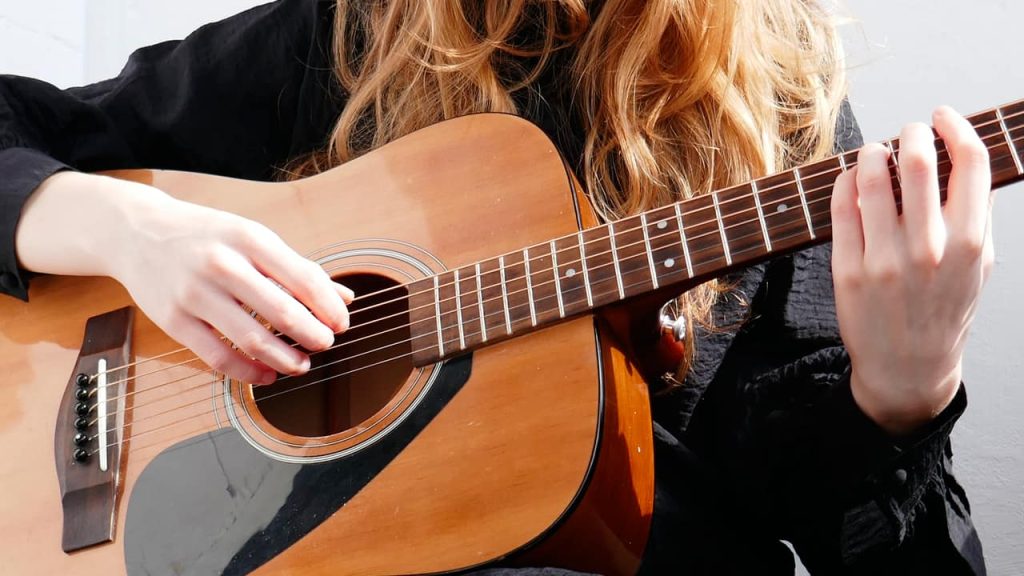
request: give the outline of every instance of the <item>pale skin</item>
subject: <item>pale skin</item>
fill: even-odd
[[[311,352],[330,347],[334,335],[347,329],[352,292],[292,250],[269,229],[240,217],[180,201],[150,187],[95,175],[61,173],[47,179],[26,205],[15,237],[19,260],[29,270],[50,274],[110,276],[123,284],[150,319],[216,370],[243,381],[269,385],[277,373],[300,374],[309,369],[309,356],[268,331],[238,304],[247,305]],[[952,110],[941,107],[932,118],[936,129],[946,142],[954,163],[947,204],[940,206],[931,129],[921,123],[905,127],[899,157],[903,187],[903,214],[898,215],[887,173],[888,150],[879,145],[867,145],[860,151],[858,167],[838,178],[832,205],[834,229],[833,271],[840,332],[851,357],[853,397],[864,413],[893,435],[909,434],[939,414],[953,398],[960,383],[964,341],[992,261],[990,173],[985,149],[969,124]],[[118,226],[94,226],[95,222],[118,222]],[[233,349],[221,336],[235,343],[244,355]]]
[[[946,106],[935,111],[932,122],[951,156],[952,170],[945,205],[941,205],[932,130],[922,123],[903,128],[898,159],[902,188],[902,215],[897,212],[887,169],[889,151],[881,145],[867,145],[859,152],[858,168],[838,178],[832,203],[833,221],[833,272],[840,332],[852,361],[851,386],[855,401],[868,416],[895,436],[910,433],[939,414],[954,398],[962,376],[962,355],[968,330],[994,259],[991,231],[991,177],[987,150],[966,120]]]

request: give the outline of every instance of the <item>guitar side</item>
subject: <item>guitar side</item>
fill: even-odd
[[[627,574],[635,571],[644,546],[653,496],[649,410],[645,386],[602,319],[587,316],[473,352],[467,380],[395,457],[336,511],[286,548],[252,570],[260,574],[410,574],[457,570],[517,555],[529,562]],[[593,225],[594,219],[551,144],[537,130],[519,119],[483,115],[452,121],[418,132],[338,169],[295,183],[264,184],[182,173],[136,172],[118,175],[144,181],[184,199],[233,212],[267,224],[299,252],[318,258],[344,247],[387,238],[389,250],[411,246],[404,256],[451,269]],[[8,489],[0,504],[0,533],[6,534],[0,568],[11,573],[117,574],[125,572],[125,531],[132,531],[132,493],[147,466],[169,446],[225,430],[224,411],[210,411],[215,385],[165,389],[194,404],[169,415],[138,395],[132,417],[151,428],[172,425],[132,439],[124,453],[115,541],[67,555],[60,550],[61,510],[53,469],[53,432],[60,398],[75,361],[87,318],[131,303],[121,287],[106,279],[43,278],[34,281],[30,306],[6,298],[0,304],[0,368],[10,401],[0,408],[0,444],[12,457],[0,464],[0,482]],[[134,330],[134,360],[143,362],[178,347],[140,314]],[[387,274],[387,256],[366,254],[335,269],[336,274]],[[204,370],[167,361],[145,364],[179,378],[203,378]],[[147,566],[152,573],[169,572],[171,567]]]

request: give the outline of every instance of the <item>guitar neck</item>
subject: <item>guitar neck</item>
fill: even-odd
[[[604,306],[675,286],[690,287],[730,271],[832,240],[830,203],[836,177],[857,165],[857,151],[852,151],[733,187],[649,211],[414,282],[408,286],[414,360],[419,365],[435,362],[577,316]],[[994,189],[1024,179],[1024,100],[967,117],[988,148]],[[951,167],[949,155],[940,138],[936,140],[941,195],[945,199]],[[899,198],[898,138],[882,142],[891,150],[890,171],[894,192]]]

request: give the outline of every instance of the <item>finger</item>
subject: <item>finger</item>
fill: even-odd
[[[991,176],[988,151],[969,122],[950,108],[942,106],[934,114],[935,128],[944,141],[952,161],[945,211],[945,216],[949,234],[948,244],[962,257],[971,260],[978,258],[983,250],[990,209]]]
[[[354,291],[347,287],[339,283],[335,283],[335,286],[343,300],[346,305],[350,305],[354,299],[355,295]]]
[[[833,244],[832,264],[834,278],[838,281],[846,281],[858,278],[864,255],[864,240],[861,217],[857,199],[856,177],[857,167],[840,175],[835,182],[831,205]]]
[[[249,314],[226,294],[213,295],[201,305],[206,309],[197,311],[197,316],[204,319],[243,352],[280,373],[296,375],[304,373],[309,370],[310,358],[300,350],[291,346],[274,334]]]
[[[349,322],[348,312],[343,299],[336,289],[329,275],[318,265],[298,255],[274,233],[268,231],[254,234],[246,242],[242,252],[247,254],[261,271],[278,282],[300,302],[312,312],[314,316],[335,333],[342,332],[348,328]]]
[[[239,381],[262,385],[272,383],[278,375],[265,364],[242,355],[207,325],[195,318],[185,318],[178,322],[176,326],[167,331],[168,335],[194,352],[196,356],[214,370]]]
[[[946,239],[945,224],[942,214],[936,163],[935,135],[929,127],[919,122],[905,127],[901,133],[898,162],[901,178],[903,216],[908,249],[914,261],[934,267],[940,262]]]
[[[250,307],[267,321],[277,330],[290,337],[308,350],[323,350],[334,344],[334,332],[315,317],[306,307],[259,272],[239,254],[236,261],[229,267],[230,273],[222,277],[222,287],[236,299]]]
[[[859,151],[856,177],[856,183],[863,229],[865,257],[870,261],[879,256],[891,257],[900,242],[897,212],[889,168],[889,151],[880,144],[868,144]]]

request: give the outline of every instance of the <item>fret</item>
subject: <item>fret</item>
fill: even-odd
[[[529,247],[529,276],[532,293],[532,300],[537,321],[537,326],[543,326],[564,317],[559,302],[559,295],[556,286],[555,267],[549,250],[544,249],[544,245]]]
[[[764,212],[760,200],[760,196],[756,181],[750,181],[751,192],[755,202],[758,219],[760,224],[767,253],[772,253],[772,247],[766,222],[764,216]]]
[[[727,243],[729,259],[727,264],[748,259],[767,252],[765,227],[760,215],[755,197],[750,186],[745,184],[718,191],[715,195],[717,202],[717,212],[721,226],[721,232],[724,237],[723,243]]]
[[[590,288],[593,300],[593,306],[599,306],[613,302],[619,299],[619,281],[618,270],[612,247],[612,239],[609,226],[599,226],[582,231],[583,243],[586,254],[584,261],[584,269],[587,275],[587,284]]]
[[[774,252],[785,251],[804,242],[807,238],[805,217],[799,206],[799,195],[790,171],[757,180],[759,194]]]
[[[890,173],[890,179],[895,175],[897,186],[894,186],[894,191],[899,196],[902,189],[902,184],[900,171],[900,167],[898,161],[898,156],[892,140],[887,140],[885,143],[890,153],[889,159],[891,163],[889,167]]]
[[[481,266],[479,262],[475,264],[476,293],[477,295],[478,311],[480,327],[481,342],[487,342],[487,329],[485,320],[484,305],[484,301],[481,278]]]
[[[466,345],[462,312],[462,301],[459,271],[457,268],[454,272],[454,279],[455,297],[457,322],[460,350],[466,350]]]
[[[476,283],[477,279],[475,267],[469,267],[455,270],[457,280],[455,280],[458,322],[461,327],[460,344],[463,350],[475,347],[483,342],[482,334],[479,330],[480,323],[479,312],[479,291]]]
[[[684,224],[681,209],[681,203],[677,203],[674,205],[676,217],[677,227],[683,250],[687,273],[690,278],[693,278],[694,274],[690,253],[688,246]]]
[[[510,324],[505,321],[507,307],[505,295],[505,287],[501,271],[502,267],[501,259],[492,259],[480,263],[481,268],[480,281],[482,286],[480,293],[484,328],[482,332],[486,335],[488,340],[500,337],[501,333],[507,333]]]
[[[501,256],[498,260],[499,269],[502,276],[502,303],[505,310],[505,333],[511,336],[512,334],[512,312],[509,306],[509,291],[505,266],[505,256]]]
[[[505,257],[503,256],[499,258],[499,264],[501,287],[504,316],[506,331],[508,335],[512,335],[512,327],[506,279]]]
[[[439,356],[443,358],[445,354],[444,347],[444,342],[441,318],[439,282],[439,276],[435,275],[433,278],[435,310],[435,314],[437,329],[438,348]]]
[[[1024,175],[1024,166],[1021,161],[1019,152],[1013,143],[1010,132],[1008,128],[1003,114],[1001,109],[997,108],[995,111],[999,122],[1003,137],[1005,138],[1007,146],[1014,161],[1015,166],[1017,170],[1018,176]]]
[[[650,261],[649,245],[648,238],[645,234],[646,228],[643,222],[646,218],[642,215],[629,217],[614,223],[614,230],[613,235],[615,260],[618,264],[618,271],[623,289],[623,297],[628,297],[640,293],[649,291],[655,282]]]
[[[528,301],[531,325],[533,327],[537,327],[537,319],[536,310],[533,293],[533,289],[530,270],[529,248],[523,250],[523,255],[524,269],[527,288],[527,297]]]
[[[512,334],[527,330],[534,326],[533,321],[534,317],[532,313],[535,311],[530,295],[529,277],[526,260],[522,251],[518,251],[503,256],[504,270],[504,279]]]
[[[434,288],[437,277],[433,276],[414,281],[408,285],[408,306],[410,341],[413,365],[421,366],[438,361],[441,357],[439,345],[442,337],[438,325],[440,319],[438,295]]]
[[[459,317],[459,311],[456,298],[457,283],[455,279],[455,271],[451,272],[443,272],[436,275],[437,285],[435,292],[437,300],[436,307],[440,312],[439,321],[443,346],[442,358],[465,348],[462,344],[464,340],[462,327]]]
[[[586,251],[583,230],[577,235],[578,239],[580,258],[580,262],[583,274],[586,297],[588,308],[593,308],[594,306],[592,291],[586,259]]]
[[[677,205],[669,205],[646,213],[647,229],[649,233],[650,254],[654,269],[654,279],[652,283],[657,282],[656,286],[668,284],[689,278],[684,261],[684,251],[680,239],[675,210]]]
[[[732,266],[732,257],[730,248],[723,221],[717,192],[712,192],[711,194],[714,206],[716,221],[717,221],[725,259],[728,266]]]
[[[557,264],[553,266],[558,282],[558,293],[561,297],[565,315],[568,316],[591,309],[590,300],[589,283],[586,282],[584,261],[582,254],[581,233],[554,240]]]
[[[975,130],[978,135],[988,147],[991,171],[993,182],[997,182],[1016,179],[1022,175],[1016,163],[1015,150],[1011,145],[1012,139],[1009,131],[1002,128],[1008,124],[1006,117],[1001,117],[999,110],[993,110],[971,116],[969,120],[974,126]],[[939,160],[941,168],[943,161],[948,160],[948,152]],[[946,181],[941,182],[944,191],[948,181],[948,175]],[[940,170],[941,175],[944,171],[948,174],[949,170]]]
[[[552,267],[555,284],[555,291],[558,305],[558,309],[560,318],[565,318],[565,311],[560,278],[560,273],[558,265],[558,259],[556,245],[556,243],[553,239],[550,243],[550,256],[552,263]]]
[[[440,358],[451,355],[461,349],[465,349],[462,324],[459,319],[459,309],[456,299],[456,291],[458,284],[455,280],[455,272],[443,272],[435,276],[434,297],[434,306],[437,318],[437,326],[440,333],[438,349]]]
[[[799,168],[792,169],[799,197],[803,210],[808,231],[812,240],[816,238],[816,237],[804,188]]]
[[[641,215],[641,222],[643,230],[644,244],[646,250],[652,285],[653,289],[659,289],[658,280],[654,263],[652,246],[651,245],[646,215],[645,213]]]
[[[608,236],[610,244],[610,249],[611,257],[617,283],[619,298],[624,300],[625,294],[616,245],[615,238],[614,223],[609,223],[607,227],[609,232]]]
[[[831,201],[835,181],[842,169],[837,158],[830,158],[801,167],[801,180],[805,190],[805,195],[811,217],[813,229],[816,233],[821,232],[827,236],[831,236]]]
[[[684,226],[693,268],[697,275],[712,273],[718,270],[725,259],[725,247],[721,241],[719,221],[716,216],[713,198],[709,195],[703,195],[683,202],[682,210],[685,217]]]
[[[847,153],[839,153],[837,156],[842,172],[846,172],[849,170],[846,158]]]

